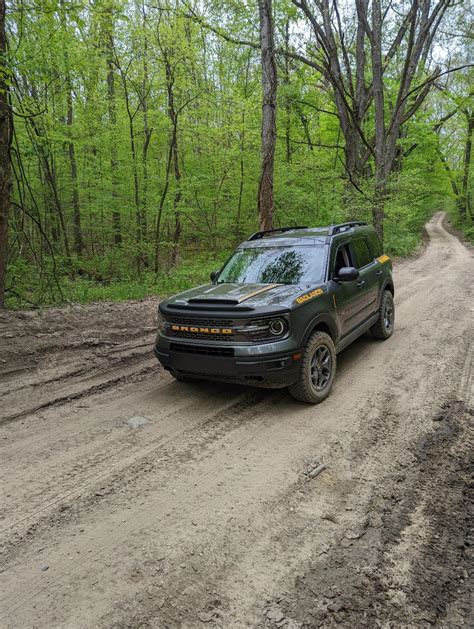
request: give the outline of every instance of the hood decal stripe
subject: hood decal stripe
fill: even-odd
[[[238,301],[239,304],[251,298],[260,294],[268,291],[278,286],[281,286],[281,284],[272,284],[255,290],[239,298]]]

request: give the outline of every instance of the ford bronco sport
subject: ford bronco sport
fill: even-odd
[[[159,304],[159,329],[155,349],[158,360],[178,380],[208,379],[275,388],[288,386],[293,398],[310,403],[317,403],[328,397],[336,372],[336,354],[368,330],[378,339],[389,339],[394,329],[394,287],[389,256],[383,254],[381,243],[373,228],[362,222],[349,222],[322,228],[290,227],[258,232],[240,245],[221,270],[211,274],[211,283],[188,290],[165,300]]]

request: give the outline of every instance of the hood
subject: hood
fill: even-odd
[[[301,286],[276,284],[252,284],[219,283],[204,285],[185,291],[166,300],[163,304],[165,309],[202,310],[212,310],[242,312],[265,309],[271,311],[288,310],[297,295],[304,290]]]

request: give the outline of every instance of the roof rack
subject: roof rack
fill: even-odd
[[[347,230],[353,227],[361,226],[365,226],[368,224],[363,221],[352,221],[348,222],[335,225],[331,225],[329,228],[328,236],[332,236],[336,234]]]
[[[248,241],[257,240],[262,238],[269,234],[278,233],[283,233],[289,231],[303,229],[308,229],[308,226],[289,226],[287,227],[277,228],[268,230],[258,231],[248,238]]]

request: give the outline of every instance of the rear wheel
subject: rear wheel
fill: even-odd
[[[373,337],[384,340],[389,338],[392,334],[394,329],[395,315],[395,311],[394,302],[392,294],[389,290],[385,290],[382,296],[379,309],[377,322],[369,329]]]
[[[298,382],[289,387],[290,394],[296,399],[303,402],[315,404],[321,402],[329,395],[334,379],[336,371],[336,353],[333,341],[329,335],[323,332],[315,332],[310,338],[303,353]]]

